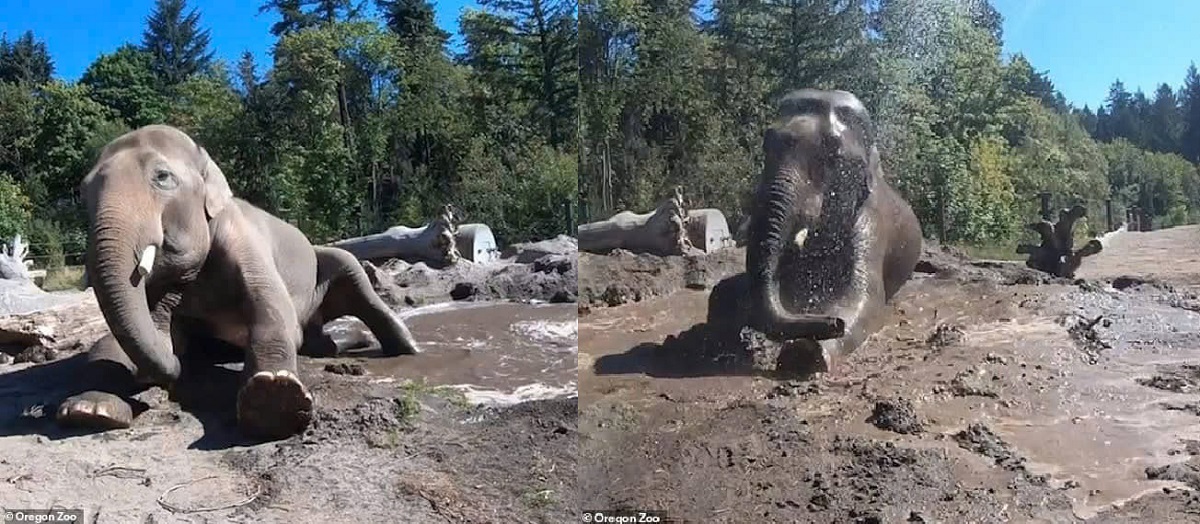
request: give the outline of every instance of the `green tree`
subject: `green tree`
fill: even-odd
[[[0,82],[0,173],[9,173],[18,183],[22,183],[33,175],[34,164],[38,157],[35,140],[38,133],[38,100],[28,85],[4,82]]]
[[[146,21],[147,26],[143,34],[142,49],[151,55],[150,66],[163,86],[172,87],[181,83],[189,77],[203,71],[211,64],[213,53],[209,51],[210,35],[209,30],[200,28],[200,13],[194,8],[185,14],[186,0],[156,0],[154,10]]]
[[[27,31],[14,41],[8,41],[6,36],[0,34],[0,82],[13,82],[24,83],[35,86],[41,85],[50,81],[54,71],[53,61],[49,54],[45,43],[36,39],[32,31]]]
[[[23,234],[28,238],[27,226],[31,218],[31,204],[29,200],[24,194],[20,185],[10,176],[4,173],[0,173],[0,242],[9,242],[16,234]]]
[[[114,110],[127,125],[133,128],[165,121],[170,101],[157,88],[158,81],[153,71],[154,56],[128,43],[111,53],[103,54],[85,70],[79,83],[88,87],[91,98],[101,104]]]
[[[382,14],[385,23],[389,29],[404,41],[421,40],[428,40],[432,44],[439,47],[444,46],[450,35],[436,25],[433,4],[427,0],[376,0],[377,5]]]
[[[1181,154],[1186,158],[1194,163],[1200,163],[1200,76],[1193,62],[1188,68],[1184,85],[1180,94],[1183,112],[1183,129],[1181,145]]]

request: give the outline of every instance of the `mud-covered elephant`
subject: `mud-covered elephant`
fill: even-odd
[[[888,183],[881,168],[874,124],[860,100],[850,92],[800,89],[782,97],[776,117],[763,134],[764,163],[748,228],[746,272],[718,284],[710,298],[709,322],[727,322],[731,312],[741,321],[775,341],[806,346],[828,368],[838,357],[855,349],[880,326],[885,304],[912,275],[923,245],[920,224],[909,204]]]
[[[87,273],[110,333],[89,348],[87,377],[98,388],[63,400],[56,415],[60,424],[103,429],[129,426],[133,415],[126,396],[147,385],[169,386],[181,376],[180,357],[198,336],[214,338],[244,349],[245,363],[236,405],[238,425],[247,435],[279,439],[300,432],[310,421],[313,399],[297,374],[297,353],[326,353],[337,348],[321,328],[324,322],[345,315],[358,317],[373,331],[386,355],[413,354],[419,350],[412,335],[373,290],[361,265],[345,250],[313,246],[300,230],[233,195],[224,174],[204,149],[179,129],[154,124],[128,133],[108,143],[80,185],[88,216]]]

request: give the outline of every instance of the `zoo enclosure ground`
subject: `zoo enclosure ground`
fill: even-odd
[[[891,321],[848,359],[843,376],[783,382],[748,376],[705,375],[677,365],[701,342],[707,292],[651,280],[679,278],[678,260],[623,262],[614,257],[581,257],[581,296],[601,294],[589,273],[621,278],[621,265],[657,271],[631,273],[621,280],[648,288],[641,301],[594,302],[580,317],[580,502],[584,508],[664,509],[686,522],[1200,522],[1200,500],[1187,488],[1200,488],[1200,407],[1200,301],[1200,228],[1191,226],[1146,233],[1122,233],[1111,238],[1103,253],[1085,260],[1078,283],[1051,279],[1016,264],[978,264],[948,256],[925,257],[934,274],[917,274],[890,306]],[[650,288],[675,290],[655,297]]]

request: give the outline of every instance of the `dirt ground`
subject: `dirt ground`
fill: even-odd
[[[314,421],[304,435],[268,443],[246,441],[237,432],[233,409],[237,387],[235,365],[217,360],[185,363],[186,374],[170,394],[156,387],[138,396],[140,413],[131,428],[94,434],[62,432],[51,420],[58,401],[73,392],[72,384],[82,362],[79,353],[61,352],[58,359],[43,363],[0,364],[0,501],[4,508],[60,508],[85,510],[88,523],[171,522],[569,522],[577,519],[576,460],[579,448],[576,397],[529,401],[501,407],[472,406],[459,391],[368,372],[379,351],[367,349],[350,358],[301,359],[300,376],[316,398]],[[535,263],[437,272],[418,264],[374,274],[378,288],[399,311],[411,305],[455,300],[574,301],[574,260],[540,258]],[[450,297],[455,288],[472,285],[478,292]]]
[[[1200,437],[1200,248],[1200,228],[1184,227],[1148,233],[1120,233],[1108,239],[1103,253],[1084,260],[1077,282],[1048,278],[1016,264],[974,262],[938,249],[928,249],[917,274],[893,301],[888,325],[850,356],[836,375],[782,382],[748,373],[717,373],[693,361],[703,354],[707,288],[683,285],[680,276],[703,262],[664,259],[637,262],[632,275],[619,274],[632,261],[581,256],[579,502],[582,508],[663,510],[682,522],[1097,522],[1200,522]],[[593,274],[619,281],[613,296],[642,297],[636,300],[587,300],[607,293]]]

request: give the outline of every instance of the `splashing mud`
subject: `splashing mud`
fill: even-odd
[[[343,357],[353,359],[370,381],[383,382],[409,379],[422,380],[433,386],[448,386],[461,390],[470,402],[491,405],[506,405],[532,400],[571,396],[576,390],[577,321],[575,304],[525,304],[502,302],[451,302],[407,310],[400,314],[425,350],[420,355],[385,358],[355,358],[376,356],[377,346],[361,321],[347,317],[332,322],[325,328],[340,344],[351,348]],[[328,366],[328,358],[301,362],[306,366]]]

